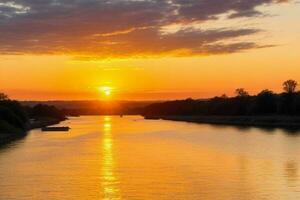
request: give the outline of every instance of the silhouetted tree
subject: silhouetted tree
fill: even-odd
[[[4,96],[0,102],[0,133],[13,133],[22,132],[26,129],[27,117],[25,112],[22,106],[16,101],[12,101],[7,98]]]
[[[285,114],[292,115],[296,114],[296,88],[298,84],[295,80],[288,80],[283,83],[283,88],[285,92],[286,93],[281,94],[280,98],[279,107],[279,113],[281,114]]]
[[[237,88],[235,92],[237,96],[234,99],[233,97],[232,111],[233,109],[232,114],[235,115],[244,115],[248,113],[248,109],[249,107],[248,105],[250,100],[249,96],[250,97],[249,93],[243,88]]]
[[[286,93],[294,93],[296,90],[296,88],[298,84],[295,80],[288,80],[283,83],[283,88]]]
[[[225,99],[229,98],[228,97],[226,94],[222,94],[220,97],[220,98]]]
[[[7,95],[3,93],[0,93],[0,101],[8,100],[9,99]]]
[[[266,90],[261,91],[257,96],[255,100],[254,111],[254,113],[259,114],[269,114],[276,113],[276,99],[275,94],[271,91],[266,89]]]
[[[249,93],[243,88],[239,88],[235,90],[235,92],[238,98],[239,97],[244,97],[249,96]]]

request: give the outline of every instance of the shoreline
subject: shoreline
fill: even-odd
[[[283,128],[292,129],[300,129],[300,116],[187,116],[165,115],[160,115],[156,116],[152,116],[144,116],[145,119],[160,120],[166,120],[177,121],[197,123],[209,124],[222,125],[247,126],[256,127]]]
[[[46,118],[44,119],[40,119],[36,121],[32,122],[28,124],[27,131],[29,131],[33,129],[42,128],[46,126],[49,126],[58,124],[63,121],[67,120],[67,118],[63,119],[56,119],[50,118]]]
[[[28,123],[27,127],[26,127],[25,131],[21,131],[18,133],[16,133],[0,134],[0,146],[5,145],[16,140],[26,137],[29,131],[35,129],[43,128],[44,127],[53,125],[58,124],[63,121],[66,120],[67,120],[67,118],[63,119],[64,120],[49,118],[45,119],[41,119],[33,122]]]

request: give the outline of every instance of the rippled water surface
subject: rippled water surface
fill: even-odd
[[[60,124],[70,126],[71,130],[67,133],[61,132],[53,133],[34,130],[25,138],[0,148],[0,200],[92,200],[97,199],[112,200],[116,199],[141,200],[145,199],[154,200],[166,199],[171,200],[181,199],[230,200],[276,200],[287,199],[296,200],[300,199],[300,135],[277,129],[273,130],[265,130],[256,128],[244,129],[228,126],[214,126],[181,122],[145,120],[138,116],[122,117],[89,116],[73,118]]]

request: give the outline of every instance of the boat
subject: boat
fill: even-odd
[[[69,131],[70,128],[68,127],[44,127],[43,126],[42,131],[66,131],[64,132]]]

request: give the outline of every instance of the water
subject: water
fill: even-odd
[[[300,199],[300,135],[277,129],[273,130],[265,130],[256,128],[244,129],[228,126],[219,126],[205,125],[181,122],[145,120],[138,116],[122,117],[87,116],[71,119],[60,124],[70,126],[71,130],[67,133],[46,133],[39,130],[34,130],[25,138],[15,142],[0,149],[0,200],[92,200],[97,199],[112,200],[117,199],[144,200],[174,200],[178,199],[187,200],[191,199],[218,200],[279,200],[283,199],[294,200]]]

